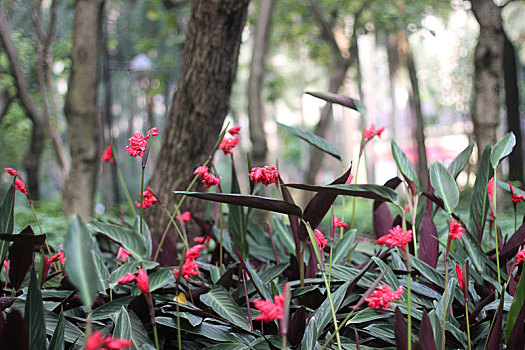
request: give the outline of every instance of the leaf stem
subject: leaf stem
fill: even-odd
[[[342,350],[340,337],[339,334],[339,329],[337,321],[337,319],[333,302],[331,295],[330,288],[328,281],[324,272],[322,272],[323,277],[327,291],[327,295],[329,299],[330,306],[333,320],[334,324],[336,337],[338,348],[338,350]]]
[[[144,178],[145,168],[146,167],[142,166],[141,179],[141,187],[140,192],[141,198],[140,217],[140,233],[141,237],[143,233],[143,219],[144,193],[143,194],[144,188]]]
[[[445,260],[444,262],[445,266],[445,277],[444,300],[444,304],[442,328],[442,332],[441,349],[444,350],[445,348],[445,338],[447,310],[447,299],[448,277],[448,259],[451,239],[449,238],[448,238],[446,251],[444,256]]]
[[[501,285],[500,267],[499,254],[498,232],[497,229],[497,205],[496,207],[497,199],[496,193],[497,191],[497,185],[496,187],[497,179],[497,172],[495,168],[494,175],[493,205],[494,209],[494,226],[495,246],[496,256],[497,268],[498,284]]]
[[[468,297],[465,301],[465,308],[466,322],[468,341],[468,349],[471,350],[471,341],[470,332],[469,319],[468,302]]]

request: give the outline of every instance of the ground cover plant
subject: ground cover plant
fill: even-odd
[[[497,178],[499,163],[510,153],[516,141],[513,134],[506,135],[493,147],[488,146],[480,159],[467,215],[457,211],[460,195],[456,179],[469,160],[474,146],[466,147],[448,167],[436,162],[429,167],[430,188],[422,189],[411,163],[394,141],[391,150],[400,174],[383,185],[357,184],[351,167],[328,185],[285,183],[276,165],[241,170],[236,168],[232,155],[239,140],[240,127],[226,127],[204,165],[192,170],[195,179],[187,189],[174,189],[174,193],[182,196],[159,243],[154,241],[142,213],[153,205],[165,206],[143,182],[150,138],[157,136],[157,129],[134,133],[126,150],[132,156],[142,160],[141,197],[134,201],[128,196],[129,210],[137,215],[87,223],[75,214],[70,218],[63,244],[48,242],[24,183],[15,169],[5,169],[12,177],[12,184],[0,204],[0,259],[3,264],[0,324],[0,349],[126,349],[360,349],[383,348],[412,349],[523,349],[525,342],[525,279],[520,279],[525,258],[525,224],[518,223],[525,192]],[[355,227],[356,215],[345,216],[345,207],[355,214],[356,198],[371,200],[375,239],[364,241]],[[16,189],[26,196],[38,225],[14,232],[14,205]],[[214,207],[215,217],[211,222],[179,210],[187,196],[207,201]],[[309,132],[282,125],[284,129],[341,161],[337,148]],[[511,198],[515,227],[503,233],[497,221],[503,206],[496,198]],[[318,97],[359,111],[362,107],[358,101],[338,95],[314,93]],[[215,151],[231,157],[231,174],[218,174],[213,163]],[[385,130],[372,125],[363,131],[358,163],[367,145]],[[295,204],[291,189],[316,193],[304,209]],[[269,212],[267,226],[254,223],[254,208]],[[262,186],[275,186],[281,197],[271,198],[258,195]],[[185,227],[192,220],[201,227],[201,236],[191,238]],[[164,253],[176,258],[177,264],[167,267],[159,263]],[[116,162],[111,145],[103,154],[103,162]],[[250,177],[250,188],[241,192],[238,177]],[[206,187],[204,192],[191,191],[198,180]],[[438,231],[435,220],[445,221],[446,231]],[[231,189],[221,188],[224,177],[230,177]],[[507,197],[497,196],[499,190],[508,193]],[[322,219],[328,220],[328,227],[321,227]],[[120,176],[123,189],[126,181]]]

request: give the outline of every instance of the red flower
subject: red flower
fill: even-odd
[[[397,226],[389,230],[389,234],[383,236],[376,240],[375,244],[385,244],[391,247],[396,246],[402,248],[404,251],[406,244],[412,241],[412,230],[410,230],[403,232],[401,227],[398,224]]]
[[[102,333],[96,330],[86,341],[86,350],[95,350],[99,349],[106,350],[120,350],[130,346],[134,346],[134,343],[132,341],[125,339],[116,339],[109,335],[102,339]]]
[[[521,194],[519,195],[515,195],[512,185],[509,183],[510,188],[512,195],[512,199],[513,203],[517,203],[521,201],[525,200],[525,195]]]
[[[221,177],[215,178],[217,177],[215,177],[209,173],[205,173],[203,176],[204,179],[202,181],[204,188],[209,188],[220,183],[221,181]]]
[[[525,249],[521,249],[521,246],[517,254],[515,265],[517,265],[524,261],[525,261]]]
[[[236,137],[228,138],[224,137],[219,146],[219,149],[223,150],[223,151],[225,155],[230,154],[232,154],[232,149],[236,146],[240,139],[238,138],[240,137],[234,136]]]
[[[122,276],[117,279],[117,283],[122,284],[128,283],[133,281],[137,278],[136,275],[133,274],[128,272],[123,276]]]
[[[277,183],[279,178],[279,173],[277,170],[276,166],[266,166],[263,168],[258,167],[252,168],[250,173],[248,174],[252,181],[256,183],[262,183],[267,186],[273,183]]]
[[[112,148],[112,147],[110,144],[105,150],[103,153],[102,158],[102,162],[107,162],[114,163]]]
[[[200,255],[201,250],[205,247],[204,246],[203,244],[198,244],[189,249],[185,254],[185,259],[189,260],[193,260],[199,257]]]
[[[87,338],[86,343],[86,350],[95,350],[99,349],[100,345],[102,345],[102,333],[98,331],[96,331],[91,334],[91,336]]]
[[[233,136],[237,136],[239,134],[241,127],[242,126],[237,126],[230,128],[227,132]]]
[[[132,254],[123,247],[120,247],[118,251],[117,258],[116,257],[117,261],[120,257],[124,263],[127,259],[129,257],[133,258]]]
[[[460,223],[454,221],[452,217],[450,220],[449,229],[449,239],[459,239],[464,235],[461,233],[467,230],[463,228]]]
[[[209,168],[206,166],[201,166],[197,168],[196,169],[193,173],[193,175],[199,174],[200,177],[204,176],[204,174],[208,173]]]
[[[181,221],[183,222],[181,223],[186,223],[190,221],[191,217],[191,213],[190,212],[186,212],[182,214],[181,213],[180,218],[177,214],[176,219],[176,220]]]
[[[15,169],[11,168],[4,168],[4,172],[5,171],[9,174],[13,176],[19,176],[18,172]]]
[[[351,184],[354,178],[354,175],[350,174],[345,183],[346,184]]]
[[[205,241],[206,243],[210,240],[210,236],[205,237],[207,238],[201,237],[196,237],[192,240],[200,244],[204,243]]]
[[[149,287],[149,281],[147,273],[141,268],[139,268],[137,275],[136,282],[137,280],[137,284],[141,291],[145,293],[149,293],[150,292]]]
[[[142,209],[146,209],[150,207],[159,200],[154,196],[149,187],[146,187],[146,191],[144,191],[142,195],[139,195],[139,197],[144,196],[143,198]],[[139,202],[135,202],[135,205],[140,208],[141,207],[141,203]]]
[[[197,265],[193,259],[187,259],[184,263],[181,270],[182,270],[181,275],[187,280],[192,277],[200,275],[199,268],[201,266]],[[179,270],[174,268],[173,272],[175,276],[179,276]]]
[[[384,126],[378,129],[375,129],[375,125],[373,122],[370,126],[370,128],[364,130],[363,133],[363,137],[365,140],[369,140],[373,138],[373,137],[377,135],[380,139],[381,137],[381,135],[384,131],[386,127]]]
[[[404,291],[401,285],[396,291],[392,291],[389,285],[382,285],[373,292],[369,297],[365,298],[365,300],[369,305],[373,309],[378,309],[382,311],[392,307],[389,303],[395,301],[400,298]]]
[[[345,228],[349,226],[347,223],[341,221],[340,217],[334,217],[334,227],[345,227]]]
[[[257,316],[255,320],[261,320],[265,322],[270,322],[276,319],[282,320],[284,313],[284,306],[285,294],[281,295],[274,296],[274,303],[271,302],[271,300],[260,300],[256,299],[253,301],[254,305],[257,309],[261,311],[261,314]]]
[[[491,201],[493,200],[494,186],[494,179],[493,177],[488,181],[487,186],[487,190]]]
[[[18,190],[23,193],[27,196],[29,197],[29,196],[24,183],[23,181],[19,179],[15,179],[15,189]]]
[[[3,266],[5,270],[6,275],[7,277],[8,271],[10,260],[4,260],[3,265]]]
[[[457,263],[456,266],[456,272],[459,284],[461,289],[464,290],[464,279],[463,274],[461,268]]]
[[[320,250],[323,250],[326,246],[328,241],[327,240],[324,235],[320,230],[316,229],[314,231],[317,245],[318,245]]]
[[[147,140],[148,140],[150,136],[157,136],[158,128],[151,128],[147,133],[145,137],[139,132],[134,132],[133,137],[129,138],[130,145],[125,148],[131,156],[136,157],[138,156],[143,157],[146,149],[147,144]]]

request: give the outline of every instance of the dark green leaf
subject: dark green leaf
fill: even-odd
[[[41,235],[35,236],[30,226],[27,226],[20,234],[11,236],[14,238],[22,238],[20,239],[16,239],[14,243],[9,247],[9,257],[12,262],[9,269],[9,279],[15,289],[18,290],[22,284],[29,269],[33,263],[34,257],[33,253],[34,249],[39,247],[45,242],[45,235]]]
[[[341,95],[328,92],[323,93],[323,92],[308,92],[304,92],[310,95],[324,100],[330,103],[335,103],[354,110],[362,114],[366,112],[364,105],[359,100],[349,97]]]
[[[59,316],[59,319],[50,342],[48,350],[64,350],[64,345],[65,338],[64,340],[65,326],[65,317],[63,312],[61,312]]]
[[[322,334],[325,327],[329,324],[332,319],[331,309],[330,305],[330,301],[327,297],[314,313],[314,315],[317,321],[317,334]],[[336,314],[344,299],[347,290],[349,286],[348,282],[340,286],[336,291],[331,294],[334,309]]]
[[[246,241],[246,237],[245,223],[247,219],[244,210],[243,206],[236,205],[229,202],[228,209],[228,228],[231,236],[234,241],[234,245],[237,245],[242,253],[242,258],[246,257],[248,253],[248,246]],[[237,177],[234,164],[232,161],[231,182],[231,193],[240,195],[240,188]]]
[[[264,283],[262,279],[260,277],[257,272],[250,264],[248,260],[246,260],[244,265],[246,268],[252,283],[257,287],[257,290],[261,292],[263,297],[267,300],[271,300],[272,299],[272,295],[268,288],[267,287],[268,282]]]
[[[24,317],[29,336],[29,342],[31,350],[38,350],[40,349],[45,350],[47,347],[46,326],[44,312],[44,307],[39,285],[34,269],[32,269],[30,273],[30,279],[25,308]]]
[[[317,342],[318,336],[318,329],[319,329],[316,317],[315,316],[315,315],[310,318],[310,319],[305,331],[304,334],[303,340],[301,344],[301,349],[304,349],[313,350]]]
[[[336,147],[323,138],[309,131],[295,128],[280,123],[276,123],[281,127],[288,131],[293,135],[305,141],[311,145],[324,152],[342,161],[342,157],[340,153]]]
[[[470,143],[469,146],[458,155],[450,164],[447,169],[450,173],[455,180],[467,163],[472,153],[474,147],[474,143]]]
[[[490,160],[492,168],[496,169],[501,160],[510,154],[516,143],[516,138],[514,133],[510,132],[505,135],[502,139],[495,144],[493,148],[490,156]]]
[[[96,222],[90,222],[89,227],[96,232],[99,232],[122,246],[132,254],[135,259],[141,260],[145,260],[149,259],[144,236],[140,236],[140,233],[134,231],[128,228],[108,223]]]
[[[215,285],[208,293],[200,296],[200,300],[220,316],[235,325],[249,331],[250,327],[248,316],[243,311],[235,302],[232,297],[225,288],[219,285]]]
[[[446,168],[442,164],[438,162],[434,162],[430,168],[430,180],[433,187],[438,197],[442,199],[444,203],[445,209],[450,215],[456,207],[459,202],[459,192],[458,187],[454,179]]]
[[[520,278],[517,286],[515,291],[514,298],[507,316],[507,324],[505,334],[505,338],[508,342],[512,329],[513,329],[521,309],[525,302],[525,278]]]
[[[129,316],[127,311],[123,305],[116,315],[115,322],[115,327],[113,332],[113,336],[118,339],[127,339],[127,340],[131,339],[131,324]]]
[[[351,250],[351,246],[353,245],[357,230],[358,229],[352,229],[345,233],[342,239],[338,242],[333,251],[332,264],[336,264],[343,263],[348,260]]]
[[[490,178],[493,176],[494,172],[489,163],[491,151],[490,146],[487,146],[482,155],[481,159],[478,163],[478,168],[470,202],[469,232],[473,235],[473,239],[481,242],[486,220],[486,218],[489,208],[489,199],[487,191],[487,184]],[[478,266],[478,262],[473,260]],[[476,256],[470,256],[474,259]],[[473,252],[469,252],[470,255]]]
[[[65,320],[65,325],[64,338],[68,343],[84,344],[84,333],[78,328],[74,324],[67,320]],[[52,312],[45,309],[45,322],[48,335],[53,335],[58,326],[59,320],[60,322],[59,316]]]
[[[91,252],[93,248],[93,241],[86,225],[78,215],[73,215],[70,220],[64,243],[64,254],[67,259],[65,266],[70,281],[78,290],[83,303],[90,308],[93,303],[97,292],[97,283],[98,277],[94,260]]]
[[[370,184],[361,185],[349,184],[334,184],[322,186],[318,186],[302,184],[286,184],[285,186],[298,189],[317,192],[330,192],[339,195],[344,195],[385,201],[397,204],[398,202],[398,195],[391,189],[385,186]]]
[[[406,180],[411,182],[415,184],[416,189],[419,187],[418,182],[417,174],[414,169],[407,156],[396,143],[395,141],[391,141],[391,148],[393,157],[399,170],[405,179]]]
[[[105,265],[104,262],[97,249],[93,249],[92,252],[93,260],[95,264],[98,278],[97,281],[97,288],[100,293],[104,293],[109,287],[109,271]]]
[[[5,195],[3,200],[0,204],[0,233],[7,233],[12,234],[14,226],[14,205],[15,193],[14,184],[12,183]],[[0,267],[7,255],[7,251],[9,246],[9,242],[1,241],[0,244]]]
[[[125,296],[114,300],[99,307],[94,310],[91,315],[91,319],[94,321],[98,321],[110,318],[110,314],[118,312],[122,306],[127,307],[134,298],[133,296]]]
[[[144,238],[144,242],[146,250],[145,255],[145,259],[151,259],[152,251],[152,242],[151,233],[149,228],[145,220],[143,220],[142,229],[142,237]],[[140,217],[141,216],[137,215],[136,216],[134,224],[134,229],[140,236]]]

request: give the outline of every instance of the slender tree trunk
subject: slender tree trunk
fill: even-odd
[[[387,42],[388,40],[387,49],[388,60],[389,74],[389,80],[391,103],[392,107],[391,118],[391,131],[392,139],[396,140],[397,132],[397,106],[396,91],[397,71],[399,63],[398,49],[397,38],[395,34],[387,34]]]
[[[419,86],[415,64],[411,48],[405,32],[399,32],[399,46],[402,51],[407,68],[411,85],[411,92],[409,100],[411,105],[411,112],[415,120],[416,127],[415,132],[415,137],[417,144],[417,151],[418,155],[417,166],[418,179],[422,189],[426,189],[428,180],[428,166],[425,142],[424,125],[420,99]]]
[[[71,167],[65,185],[63,195],[63,209],[66,215],[77,213],[87,220],[91,216],[94,204],[94,198],[99,160],[99,126],[97,122],[97,98],[100,55],[100,32],[104,0],[77,0],[75,4],[75,13],[71,70],[64,110],[68,121],[68,136],[71,153]]]
[[[519,100],[518,75],[516,61],[515,47],[504,32],[505,41],[504,39],[503,66],[505,85],[505,100],[507,115],[507,123],[508,131],[514,133],[516,137],[516,144],[513,150],[509,156],[509,180],[524,182],[523,170],[522,136],[520,121],[519,108],[520,101]]]
[[[242,31],[245,24],[249,0],[224,0],[220,1],[194,0],[191,18],[188,25],[181,72],[178,87],[165,126],[162,138],[162,144],[154,174],[149,185],[170,210],[174,210],[177,199],[170,191],[185,189],[191,181],[193,170],[204,162],[207,156],[211,152],[228,111],[232,85],[235,78]],[[159,237],[162,233],[168,218],[158,206],[154,206],[146,211],[146,218],[154,236]],[[202,215],[204,202],[186,200],[185,210],[190,210],[193,214]],[[200,232],[189,230],[190,235],[196,235]]]
[[[499,109],[500,103],[499,88],[500,78],[503,74],[502,70],[503,62],[503,35],[502,20],[499,8],[494,3],[492,0],[471,0],[473,12],[480,26],[480,32],[478,42],[475,49],[474,64],[474,94],[472,110],[472,116],[474,128],[474,133],[478,149],[478,159],[480,159],[483,151],[487,145],[495,143],[497,138],[496,131],[499,121]]]
[[[251,158],[253,166],[262,166],[266,164],[267,152],[267,148],[266,137],[264,129],[264,122],[265,112],[262,94],[266,56],[271,29],[272,15],[276,4],[276,0],[261,0],[259,11],[257,18],[255,32],[254,41],[248,86],[249,127],[250,135],[250,139],[252,143],[252,149]]]

